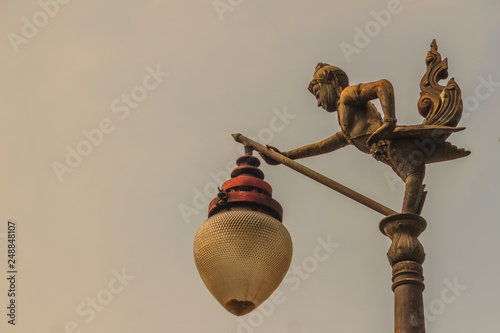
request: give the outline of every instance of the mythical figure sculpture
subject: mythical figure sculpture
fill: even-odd
[[[426,58],[427,71],[420,82],[421,95],[417,105],[418,111],[425,119],[421,125],[405,126],[396,125],[393,84],[386,80],[382,80],[350,86],[346,73],[337,67],[322,63],[318,63],[308,89],[316,98],[319,106],[329,112],[337,112],[341,131],[319,142],[281,153],[292,160],[328,153],[349,145],[353,145],[363,152],[372,154],[374,158],[390,166],[394,171],[406,184],[402,212],[420,214],[426,195],[423,183],[425,172],[425,164],[455,159],[469,155],[470,151],[460,149],[446,141],[451,134],[464,129],[457,126],[461,117],[463,108],[460,89],[452,77],[445,87],[437,82],[448,77],[447,59],[442,61],[434,39]],[[370,101],[379,99],[384,118]],[[270,164],[278,163],[262,154],[265,161]],[[277,148],[268,146],[278,152]]]

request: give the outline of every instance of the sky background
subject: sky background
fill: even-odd
[[[7,276],[7,221],[17,222],[16,326],[7,324],[7,278],[0,279],[0,331],[29,333],[106,332],[302,333],[311,332],[389,332],[393,330],[393,294],[391,290],[391,270],[386,255],[390,242],[377,228],[382,216],[282,166],[261,166],[284,210],[284,223],[294,242],[293,266],[309,270],[308,274],[289,273],[275,300],[239,319],[222,308],[204,286],[193,262],[192,243],[198,227],[206,219],[207,204],[242,150],[229,134],[238,132],[285,150],[322,140],[339,130],[336,116],[317,107],[315,99],[306,89],[318,61],[330,63],[347,71],[351,84],[387,79],[394,84],[398,124],[412,125],[423,122],[416,108],[429,45],[436,38],[441,55],[449,58],[449,71],[461,88],[465,106],[461,125],[468,129],[450,137],[450,142],[473,152],[468,158],[428,166],[426,177],[428,196],[422,213],[429,225],[420,238],[426,251],[424,300],[428,332],[497,331],[500,308],[500,241],[499,209],[500,89],[500,2],[492,0],[466,1],[279,1],[198,0],[186,1],[43,1],[0,2],[2,35],[0,79],[0,276]],[[396,210],[400,209],[404,187],[388,167],[350,146],[334,153],[301,161],[306,165]],[[323,262],[314,257],[315,248],[328,239],[339,246]],[[358,51],[348,54],[341,49],[348,44]],[[365,41],[357,35],[371,28]],[[136,100],[125,101],[132,93]]]

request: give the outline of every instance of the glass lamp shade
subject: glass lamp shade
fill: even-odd
[[[285,276],[290,266],[292,255],[292,241],[288,232],[281,222],[268,214],[245,207],[235,207],[210,216],[198,229],[194,242],[194,258],[199,273],[207,288],[223,307],[235,315],[240,316],[251,312],[269,297],[279,285]]]

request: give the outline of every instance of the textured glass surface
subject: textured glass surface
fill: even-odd
[[[194,244],[194,257],[200,276],[211,293],[227,310],[236,315],[243,315],[253,310],[270,296],[281,282],[288,270],[292,256],[292,243],[290,235],[281,222],[266,214],[255,211],[235,209],[219,213],[211,217],[201,225],[195,237]]]

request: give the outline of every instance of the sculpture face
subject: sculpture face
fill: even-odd
[[[333,83],[317,82],[313,87],[312,92],[315,96],[318,102],[318,107],[322,107],[324,109],[328,112],[333,112],[337,111],[337,107],[339,98],[337,91],[335,88]]]
[[[346,73],[339,68],[325,63],[318,63],[315,70],[313,77],[309,85],[308,90],[315,96],[318,101],[318,106],[323,107],[328,112],[334,112],[338,110],[339,99],[343,89],[349,85],[349,81]]]

